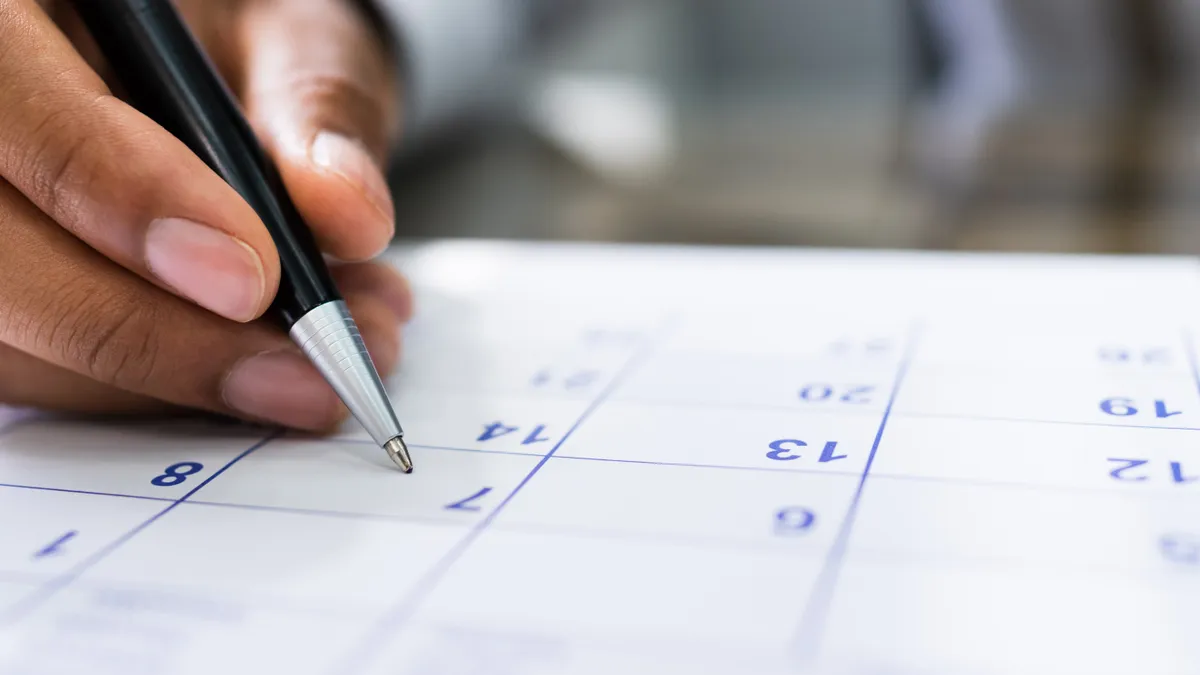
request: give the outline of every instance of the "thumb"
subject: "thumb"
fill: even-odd
[[[279,166],[287,189],[326,253],[345,261],[361,261],[378,254],[394,235],[394,207],[383,171],[386,155],[400,128],[396,69],[384,42],[361,9],[348,0],[310,0],[291,2],[277,1],[247,3],[247,9],[236,18],[242,51],[241,96],[250,119]]]

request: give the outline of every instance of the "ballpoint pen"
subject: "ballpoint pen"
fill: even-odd
[[[320,253],[314,237],[285,190],[279,171],[272,163],[226,85],[170,0],[75,0],[74,7],[134,105],[185,144],[245,199],[265,224],[279,252],[281,267],[279,290],[270,309],[370,435],[405,473],[413,471],[402,429],[377,370]]]

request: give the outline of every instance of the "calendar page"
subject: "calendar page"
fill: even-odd
[[[841,675],[1200,674],[1200,401],[1196,340],[1200,332],[1200,267],[1191,259],[849,252],[459,241],[413,244],[390,258],[414,281],[418,317],[407,329],[404,363],[389,383],[417,471],[401,474],[353,421],[334,436],[315,438],[277,430],[170,420],[122,424],[14,414],[0,430],[0,672],[16,674],[606,675],[835,673]]]

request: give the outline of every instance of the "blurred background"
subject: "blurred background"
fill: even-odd
[[[1200,0],[617,0],[600,4],[546,42],[525,50],[495,82],[495,95],[486,110],[412,150],[393,172],[401,237],[442,236],[984,250],[1200,253],[1200,13]]]

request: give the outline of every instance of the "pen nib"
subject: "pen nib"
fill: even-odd
[[[384,448],[394,463],[406,473],[412,473],[413,469],[412,461],[407,447],[402,438],[398,436],[390,440],[385,444]]]

